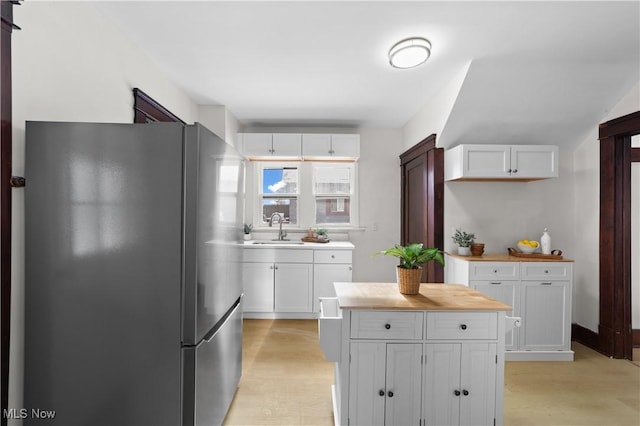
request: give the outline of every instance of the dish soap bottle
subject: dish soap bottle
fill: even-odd
[[[542,236],[541,237],[540,242],[542,254],[551,254],[551,240],[550,236],[547,231],[547,228],[545,228]]]

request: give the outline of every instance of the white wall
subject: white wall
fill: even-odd
[[[598,124],[637,111],[640,106],[640,82],[628,94],[597,123],[594,123],[593,129],[575,150],[573,156],[575,179],[575,203],[573,209],[575,220],[573,227],[576,243],[575,257],[576,265],[574,276],[574,322],[594,332],[598,332],[599,314],[599,175],[599,159]],[[637,297],[633,299],[633,311],[638,312],[640,302]]]
[[[232,146],[236,147],[236,138],[238,131],[238,122],[234,115],[224,106],[199,105],[198,110],[198,121]]]
[[[359,129],[361,136],[361,155],[359,163],[360,218],[360,225],[366,229],[362,232],[350,232],[350,238],[356,247],[353,260],[353,281],[396,282],[395,267],[398,263],[396,258],[385,256],[371,256],[374,252],[388,248],[400,243],[400,163],[399,156],[404,150],[402,146],[402,134],[401,130],[381,129],[367,129]]]
[[[470,62],[453,74],[449,82],[438,90],[434,96],[425,100],[425,105],[407,122],[403,128],[403,137],[404,151],[417,144],[430,135],[434,133],[439,137],[445,127],[448,118],[454,105],[469,70]]]
[[[25,120],[81,121],[104,122],[133,122],[133,87],[140,88],[187,122],[197,121],[197,105],[157,70],[154,64],[109,24],[96,15],[90,3],[40,2],[28,1],[13,9],[15,21],[23,30],[13,32],[13,175],[24,175],[24,144]],[[24,269],[24,207],[23,190],[13,190],[12,257],[12,314],[9,407],[22,408]]]

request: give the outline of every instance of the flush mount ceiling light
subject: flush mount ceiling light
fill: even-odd
[[[429,58],[431,51],[431,43],[425,38],[414,37],[405,39],[393,45],[388,54],[390,65],[396,68],[405,69],[415,67],[425,62]]]

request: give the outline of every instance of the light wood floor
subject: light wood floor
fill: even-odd
[[[317,320],[244,320],[243,376],[234,401],[225,420],[225,425],[333,425],[333,419],[330,386],[333,382],[333,365],[325,360],[317,341]],[[575,362],[507,362],[505,369],[505,397],[504,422],[506,426],[532,425],[640,425],[640,368],[629,361],[610,359],[574,342]]]

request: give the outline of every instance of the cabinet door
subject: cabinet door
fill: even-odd
[[[242,136],[242,153],[248,156],[270,156],[272,153],[272,134],[268,133],[244,133]]]
[[[312,312],[312,264],[294,263],[275,263],[275,312]]]
[[[462,154],[463,156],[463,164],[462,175],[465,177],[501,178],[510,176],[510,146],[506,145],[464,145]]]
[[[303,134],[302,137],[303,156],[308,157],[326,157],[330,155],[329,151],[331,150],[331,135],[327,134]]]
[[[404,425],[419,424],[421,411],[421,381],[422,373],[421,368],[422,344],[417,343],[413,344],[387,344],[386,371],[386,390],[385,425]]]
[[[301,147],[302,134],[297,134],[275,133],[274,132],[272,140],[272,155],[276,157],[289,157],[300,158],[302,154]]]
[[[243,303],[245,312],[273,312],[274,308],[274,267],[273,263],[243,262],[243,280],[244,294]]]
[[[471,281],[470,286],[476,290],[508,305],[512,306],[512,310],[507,312],[508,316],[520,316],[520,285],[519,281],[497,281]],[[518,332],[519,328],[514,327],[513,329],[506,332],[505,345],[505,350],[517,350],[518,338]]]
[[[555,146],[537,146],[525,145],[519,146],[515,145],[511,147],[511,161],[512,177],[517,178],[549,178],[558,176],[558,148]]]
[[[460,395],[455,394],[460,391],[460,364],[461,348],[459,342],[449,344],[425,344],[425,361],[423,379],[423,416],[426,425],[458,425],[459,419]]]
[[[385,401],[386,397],[385,378],[386,356],[386,343],[379,343],[359,342],[350,344],[349,392],[348,415],[350,425],[384,425],[385,419]]]
[[[360,135],[354,134],[335,134],[331,136],[331,149],[329,153],[332,157],[351,158],[358,158],[360,154]]]
[[[460,414],[459,425],[493,425],[495,414],[496,361],[497,347],[496,343],[465,343],[461,345],[460,370]]]
[[[520,333],[520,350],[545,351],[570,350],[570,293],[570,281],[522,281],[520,305],[523,321]]]
[[[314,289],[314,300],[313,304],[314,312],[319,312],[319,297],[336,297],[335,290],[333,284],[335,282],[351,282],[352,278],[352,268],[350,264],[314,264],[314,271],[313,285]]]

